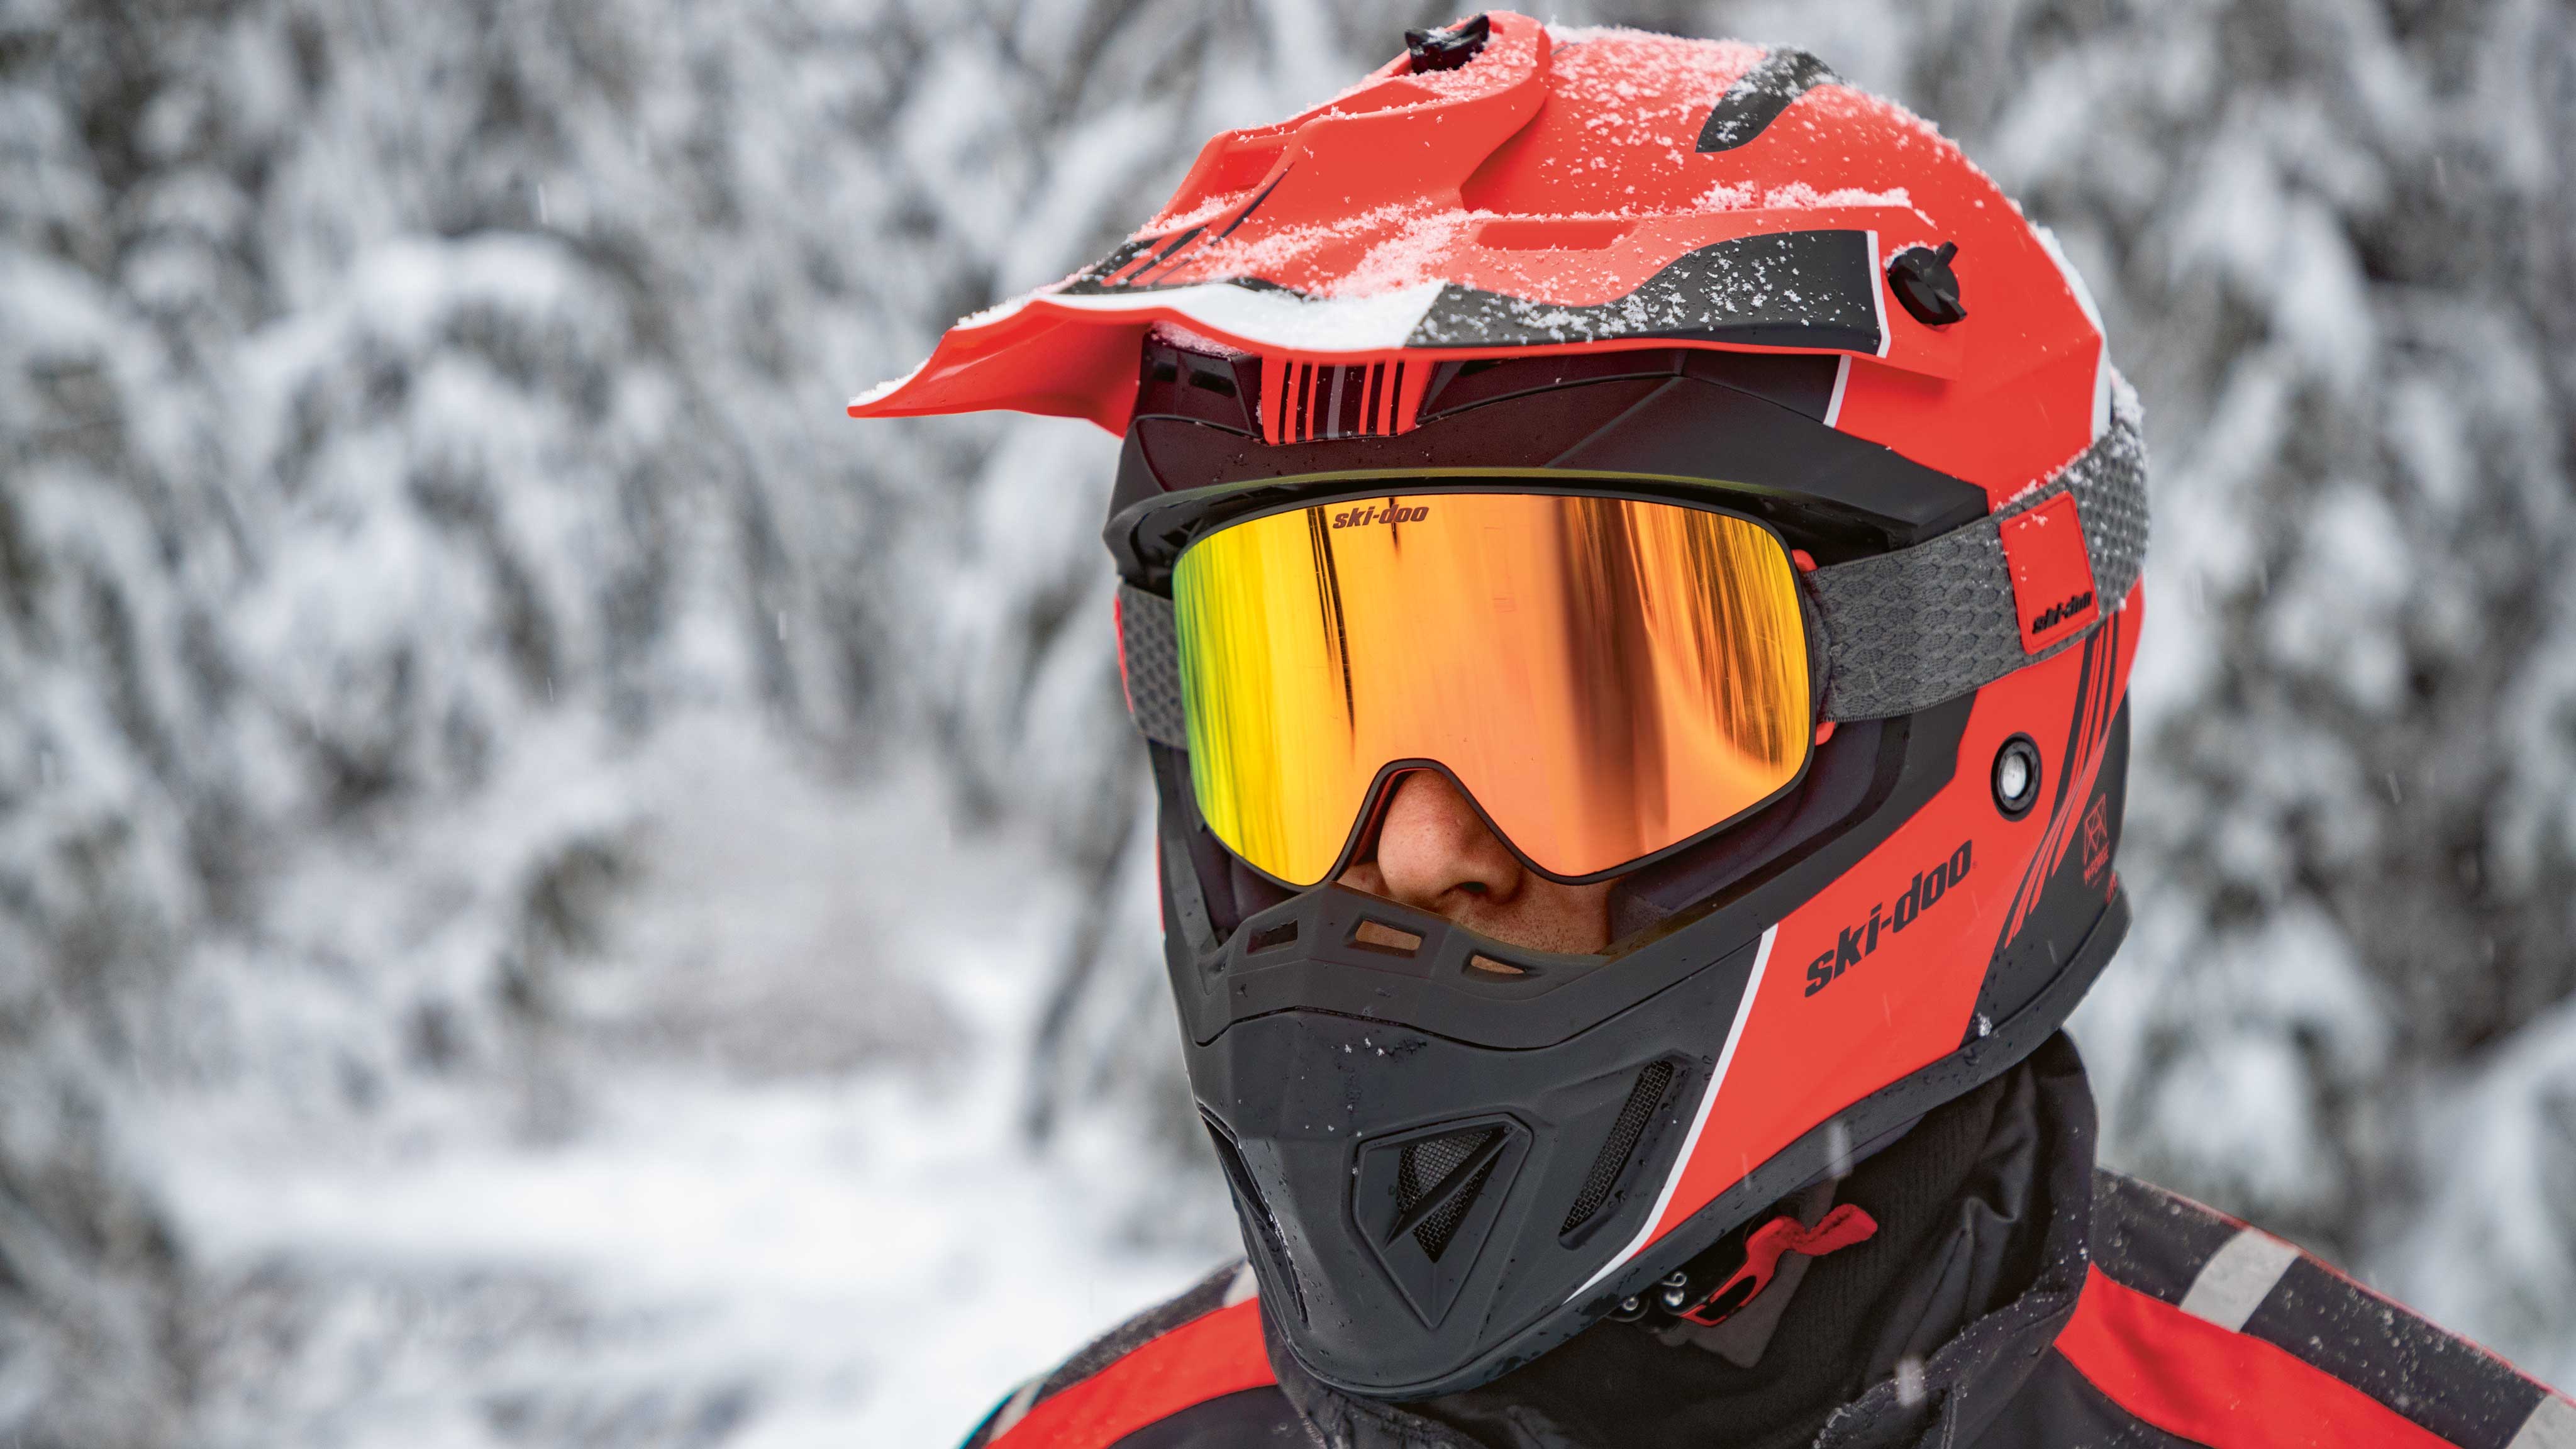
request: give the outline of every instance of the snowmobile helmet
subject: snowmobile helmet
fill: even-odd
[[[1089,418],[1125,438],[1106,538],[1120,573],[1121,672],[1157,779],[1167,957],[1191,1083],[1234,1195],[1268,1320],[1303,1368],[1347,1393],[1401,1400],[1479,1385],[1619,1311],[1774,1204],[2017,1061],[2061,1025],[2128,925],[2116,869],[2147,512],[2138,418],[2082,284],[2047,236],[1931,126],[1794,51],[1543,25],[1498,11],[1429,33],[1343,95],[1284,122],[1211,139],[1164,210],[1099,264],[951,329],[923,368],[854,402],[858,417],[1007,409]],[[1562,881],[1610,877],[1614,941],[1597,955],[1527,951],[1334,882],[1394,779],[1415,768],[1446,772],[1529,867]]]

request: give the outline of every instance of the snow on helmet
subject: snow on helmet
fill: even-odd
[[[1348,1393],[1410,1399],[1484,1383],[1637,1299],[1764,1209],[2021,1059],[2061,1024],[2128,926],[2116,870],[2146,515],[2139,423],[2080,282],[2045,235],[1925,121],[1846,85],[1807,54],[1611,30],[1560,31],[1502,11],[1427,33],[1355,88],[1289,121],[1212,139],[1164,211],[1098,265],[951,329],[922,369],[853,403],[858,417],[1007,409],[1087,417],[1126,438],[1106,538],[1121,574],[1121,669],[1158,781],[1167,951],[1191,1082],[1237,1202],[1268,1318],[1303,1368]],[[1526,951],[1333,882],[1395,777],[1421,767],[1448,772],[1525,862],[1556,879],[1612,878],[1613,943],[1598,956]],[[1516,620],[1557,695],[1511,703],[1525,659],[1452,658],[1501,614]],[[1547,784],[1611,776],[1610,805]],[[1514,576],[1533,557],[1582,586]],[[1475,706],[1423,708],[1445,689]]]

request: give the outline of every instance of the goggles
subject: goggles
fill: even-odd
[[[1336,875],[1367,822],[1361,817],[1388,774],[1418,767],[1446,771],[1520,857],[1546,875],[1574,882],[1631,867],[1720,827],[1782,794],[1804,769],[1818,722],[1900,717],[1958,697],[2077,644],[2131,594],[2147,543],[2145,455],[2132,406],[2117,407],[2092,447],[1988,516],[1908,546],[1800,573],[1768,526],[1696,503],[1510,485],[1324,501],[1215,488],[1197,499],[1240,498],[1256,511],[1192,525],[1193,495],[1174,495],[1152,557],[1168,561],[1169,596],[1130,580],[1118,592],[1122,677],[1133,719],[1150,741],[1187,750],[1200,815],[1226,848],[1272,878],[1301,889]],[[1165,568],[1139,552],[1140,574],[1159,584]]]
[[[1190,771],[1200,814],[1218,839],[1252,867],[1292,887],[1318,885],[1344,867],[1383,779],[1411,768],[1443,769],[1522,858],[1548,876],[1575,881],[1626,868],[1729,822],[1781,794],[1805,769],[1815,731],[1815,690],[1795,571],[1787,545],[1764,524],[1700,506],[1593,494],[1476,491],[1345,498],[1231,521],[1187,544],[1172,567],[1172,604]]]

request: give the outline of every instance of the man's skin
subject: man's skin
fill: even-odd
[[[1436,771],[1416,770],[1400,778],[1379,825],[1374,853],[1345,872],[1338,883],[1441,916],[1456,924],[1510,945],[1562,953],[1599,952],[1609,941],[1608,881],[1580,886],[1563,885],[1529,870],[1495,836],[1455,786]]]

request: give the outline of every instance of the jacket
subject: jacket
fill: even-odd
[[[1626,1366],[1700,1363],[1651,1346],[1638,1326],[1605,1322],[1546,1356],[1579,1370],[1424,1406],[1375,1403],[1340,1394],[1309,1376],[1266,1335],[1250,1272],[1238,1264],[1130,1321],[1007,1397],[969,1436],[963,1449],[1610,1449],[1648,1440],[1829,1449],[2117,1449],[2400,1446],[2404,1449],[2576,1449],[2576,1407],[2473,1344],[2446,1333],[2275,1237],[2182,1197],[2094,1165],[2092,1100],[2070,1043],[2057,1037],[2018,1070],[2023,1080],[1962,1117],[1988,1142],[1979,1174],[1951,1173],[1971,1210],[1921,1214],[1935,1229],[1892,1244],[1906,1259],[1871,1278],[1857,1262],[1844,1279],[1867,1285],[1854,1334],[1807,1341],[1852,1344],[1847,1382],[1828,1386],[1804,1414],[1773,1415],[1738,1433],[1729,1403],[1649,1405],[1633,1386],[1584,1402],[1584,1385],[1615,1385]],[[1786,1311],[1828,1315],[1833,1292],[1819,1261],[1797,1292]],[[1937,1160],[1885,1164],[1887,1181],[1938,1178]],[[1931,1144],[1943,1126],[1929,1117],[1908,1136]],[[1796,1378],[1801,1364],[1772,1363],[1769,1378]],[[2028,1220],[2018,1234],[1994,1229],[2018,1215]]]

